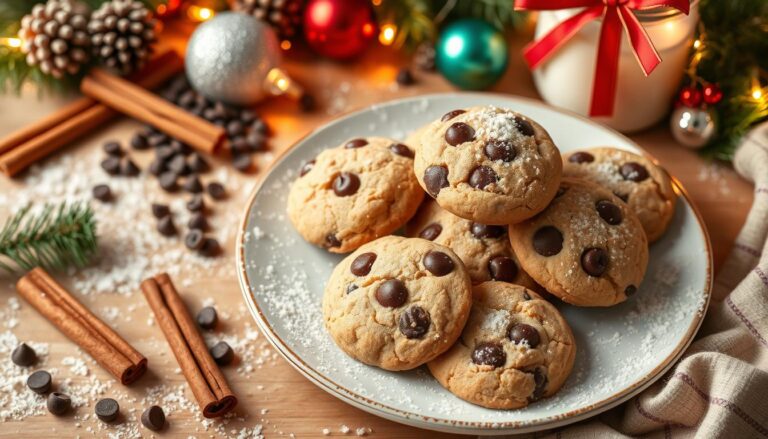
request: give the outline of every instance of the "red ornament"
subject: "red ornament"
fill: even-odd
[[[722,90],[715,84],[707,84],[703,89],[703,98],[704,102],[710,105],[714,105],[718,103],[722,100],[723,96]]]
[[[688,86],[683,88],[682,88],[679,94],[679,99],[682,104],[688,107],[692,108],[696,108],[701,104],[702,100],[702,92],[697,87],[693,86]]]
[[[362,52],[376,33],[376,27],[370,2],[366,0],[309,0],[306,6],[304,16],[304,35],[310,46],[319,54],[336,59],[344,59],[354,57]]]

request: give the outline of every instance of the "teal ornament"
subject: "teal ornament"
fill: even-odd
[[[508,63],[508,47],[502,33],[485,21],[474,19],[464,19],[453,22],[444,28],[436,45],[436,65],[438,70],[453,84],[463,89],[477,90],[488,88],[497,82],[505,71]]]

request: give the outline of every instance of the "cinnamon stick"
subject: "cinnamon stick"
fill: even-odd
[[[104,368],[125,385],[131,384],[143,375],[147,368],[147,359],[130,345],[119,335],[78,301],[63,287],[41,268],[35,268],[20,279],[16,286],[17,292],[39,312],[69,338],[90,355]]]
[[[192,391],[206,418],[213,418],[222,416],[233,409],[237,405],[237,400],[221,371],[212,358],[204,341],[189,314],[187,309],[168,275],[163,273],[151,278],[144,280],[141,285],[144,296],[152,309],[158,324],[163,332]]]
[[[0,140],[0,170],[10,178],[32,164],[74,140],[93,131],[93,130],[120,114],[110,108],[88,97],[84,97],[72,102],[53,114]],[[167,51],[152,60],[139,72],[134,76],[137,83],[143,87],[155,88],[180,72],[183,68],[183,59],[174,51]]]
[[[108,106],[154,126],[170,136],[179,140],[202,152],[213,153],[223,141],[226,133],[224,129],[196,116],[158,96],[123,79],[100,69],[95,69],[81,82],[81,91],[86,95],[98,100]]]

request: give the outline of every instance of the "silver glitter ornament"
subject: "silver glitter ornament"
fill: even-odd
[[[256,18],[242,13],[224,12],[201,24],[193,33],[188,43],[185,60],[186,72],[188,79],[195,90],[212,100],[238,105],[252,105],[270,94],[270,84],[267,79],[268,73],[280,64],[280,51],[274,31],[266,24]]]
[[[705,109],[693,108],[682,106],[673,111],[670,121],[670,128],[673,136],[677,142],[691,149],[698,149],[706,145],[712,139],[716,132],[716,127],[715,122],[710,112]]]

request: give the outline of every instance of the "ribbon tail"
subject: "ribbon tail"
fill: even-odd
[[[641,10],[662,7],[669,7],[674,8],[686,15],[689,15],[690,4],[693,3],[689,0],[629,0],[625,6],[631,9],[636,9]]]
[[[524,48],[524,57],[532,70],[536,68],[545,61],[552,55],[587,23],[599,17],[602,13],[604,8],[601,6],[595,6],[585,10],[578,14],[560,23],[540,39],[530,43]]]
[[[602,0],[516,0],[513,7],[517,10],[555,10],[585,7],[602,6]]]
[[[606,7],[601,30],[590,109],[590,116],[609,116],[613,114],[614,102],[616,93],[622,28],[622,23],[617,8]]]
[[[650,75],[652,71],[656,68],[661,61],[661,57],[656,50],[649,36],[630,9],[624,8],[620,8],[620,14],[629,40],[633,48],[633,52],[637,60],[646,76]]]

